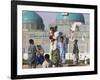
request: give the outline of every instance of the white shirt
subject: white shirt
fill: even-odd
[[[57,31],[54,33],[54,37],[52,38],[57,39],[59,35],[59,32]]]
[[[50,61],[48,62],[45,60],[42,65],[43,69],[44,68],[52,67],[52,62]]]

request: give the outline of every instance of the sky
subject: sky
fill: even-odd
[[[57,13],[53,13],[55,12],[51,13],[53,12],[36,12],[42,17],[45,27],[47,27],[49,23],[50,24],[55,23],[56,19]]]

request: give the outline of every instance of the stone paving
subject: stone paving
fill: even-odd
[[[79,65],[71,64],[64,64],[61,66],[58,67],[68,67],[81,66],[88,66],[90,64],[77,64]],[[24,66],[23,64],[23,69],[30,69],[31,68],[30,65],[26,64]],[[36,68],[42,68],[42,65],[37,65]]]

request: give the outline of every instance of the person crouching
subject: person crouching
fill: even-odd
[[[49,54],[45,54],[45,59],[42,65],[43,69],[44,68],[52,67],[52,60],[51,62]]]

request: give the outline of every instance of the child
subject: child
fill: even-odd
[[[45,68],[52,67],[52,62],[49,58],[49,54],[45,54],[45,60],[42,65],[44,69]]]
[[[49,36],[50,41],[52,38],[53,40],[54,32],[54,28],[52,27],[50,27]]]
[[[79,62],[79,54],[78,43],[77,45],[78,41],[79,40],[74,40],[73,50],[74,60],[73,60],[75,64],[78,64]]]
[[[42,45],[37,45],[37,49],[36,56],[36,62],[38,66],[40,64],[41,66],[44,61],[44,51],[42,47],[40,46]]]

